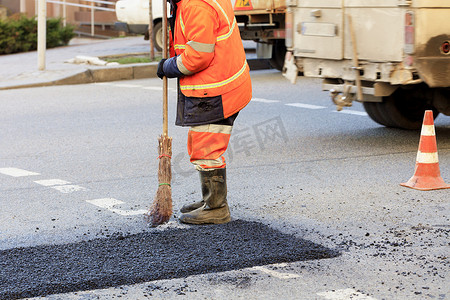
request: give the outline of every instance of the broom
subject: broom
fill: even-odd
[[[146,221],[154,227],[164,223],[168,222],[172,214],[172,193],[170,184],[172,175],[171,170],[172,138],[168,136],[168,82],[167,77],[163,76],[163,134],[158,138],[159,144],[158,148],[159,158],[158,182],[159,184],[158,189],[152,205],[149,210],[145,215]],[[167,40],[167,9],[166,0],[163,0],[163,16],[162,20],[163,34],[163,58],[168,59]]]

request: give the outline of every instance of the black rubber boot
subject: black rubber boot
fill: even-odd
[[[200,178],[202,187],[203,205],[198,208],[186,213],[184,213],[179,217],[180,222],[192,224],[220,224],[229,222],[231,220],[229,208],[227,203],[226,168],[221,169],[215,169],[211,171],[200,171]]]
[[[180,210],[181,213],[187,213],[192,211],[204,205],[205,202],[202,199],[201,201],[195,202],[191,204],[184,205]]]

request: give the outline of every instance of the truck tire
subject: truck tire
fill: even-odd
[[[276,39],[278,40],[274,40],[272,51],[272,58],[270,59],[270,63],[272,67],[280,71],[282,71],[284,65],[284,61],[286,52],[286,48],[284,39]]]
[[[372,120],[379,124],[387,127],[391,127],[393,126],[393,122],[388,118],[383,107],[382,108],[383,103],[377,102],[363,102],[363,106],[365,110],[369,116]]]
[[[377,106],[377,110],[386,127],[394,127],[394,128],[398,127],[396,122],[393,121],[388,111],[387,105],[385,101],[381,102],[378,102],[376,108]]]
[[[153,31],[153,39],[154,45],[157,50],[158,51],[162,51],[163,47],[163,36],[162,25],[162,21],[158,21],[154,24]]]
[[[405,89],[399,88],[391,95],[383,98],[382,107],[384,110],[387,118],[389,118],[392,122],[393,127],[412,130],[420,129],[422,125],[425,110],[432,110],[435,119],[439,113],[432,105],[428,104],[420,90],[414,89]]]

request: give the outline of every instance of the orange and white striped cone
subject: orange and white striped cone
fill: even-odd
[[[411,188],[421,190],[426,190],[445,189],[450,188],[450,185],[445,183],[440,174],[436,140],[433,114],[432,110],[426,110],[421,131],[421,135],[419,143],[419,147],[417,155],[414,175],[405,183],[401,183],[400,185]]]

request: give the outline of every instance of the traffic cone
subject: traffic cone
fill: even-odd
[[[433,114],[432,110],[426,110],[421,131],[421,135],[419,143],[419,147],[417,155],[414,175],[405,183],[401,183],[400,185],[411,188],[421,190],[426,190],[445,189],[450,188],[450,185],[445,183],[440,174],[436,140]]]

